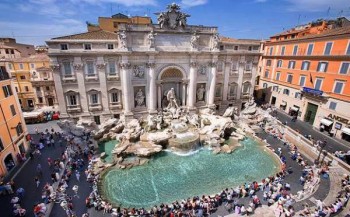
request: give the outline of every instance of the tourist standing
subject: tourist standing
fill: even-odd
[[[75,173],[77,181],[80,181],[80,174],[78,170],[77,169]]]

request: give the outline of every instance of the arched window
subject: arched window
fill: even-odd
[[[268,86],[268,84],[267,83],[263,83],[263,88],[267,88]]]
[[[251,85],[250,82],[246,82],[244,83],[243,84],[242,89],[242,93],[245,94],[249,94],[250,92]]]

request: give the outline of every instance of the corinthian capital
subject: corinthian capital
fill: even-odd
[[[148,62],[150,63],[146,63],[146,66],[149,68],[154,68],[155,67],[155,63],[153,62]]]
[[[191,62],[190,63],[191,68],[192,67],[196,67],[197,66],[197,62],[193,61]]]
[[[213,62],[209,62],[208,66],[209,64],[209,67],[216,67],[217,66],[217,62],[215,61],[211,61]]]
[[[59,70],[60,69],[60,65],[58,64],[51,64],[50,67],[53,71]]]
[[[131,66],[131,64],[127,62],[123,62],[125,63],[120,63],[120,67],[123,69],[129,69]]]

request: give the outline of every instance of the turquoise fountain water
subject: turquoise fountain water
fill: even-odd
[[[189,197],[198,196],[218,193],[223,189],[227,187],[235,187],[249,181],[259,181],[264,178],[277,172],[279,168],[279,164],[275,157],[271,156],[268,152],[263,150],[253,139],[247,139],[242,142],[243,146],[231,154],[224,154],[214,155],[210,151],[205,149],[199,150],[189,156],[181,156],[168,152],[164,152],[158,155],[146,165],[140,166],[125,170],[117,169],[112,169],[106,173],[102,182],[103,193],[110,202],[120,205],[124,207],[148,208],[161,203],[170,203],[176,200],[186,199]]]

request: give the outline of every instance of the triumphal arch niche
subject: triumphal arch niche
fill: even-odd
[[[186,104],[186,86],[188,82],[186,78],[186,75],[181,67],[177,66],[168,66],[164,68],[163,68],[159,74],[158,79],[158,108],[164,108],[169,106],[169,91],[173,91],[175,95],[176,103],[179,106],[185,106]]]

